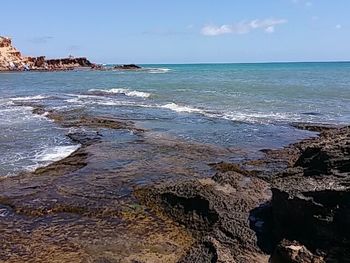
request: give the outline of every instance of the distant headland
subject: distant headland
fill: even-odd
[[[22,53],[13,46],[11,38],[7,37],[0,36],[0,71],[58,71],[71,70],[81,68],[86,68],[98,70],[137,70],[142,68],[134,64],[120,65],[109,68],[103,66],[99,64],[93,63],[85,57],[77,57],[70,56],[66,58],[48,59],[44,56],[33,57],[29,56],[23,56]]]

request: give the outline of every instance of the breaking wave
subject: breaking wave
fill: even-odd
[[[53,162],[58,161],[68,156],[81,147],[79,146],[81,145],[70,145],[66,146],[57,146],[50,148],[48,148],[46,149],[35,157],[35,160],[43,162]]]
[[[181,112],[196,113],[205,114],[205,111],[200,109],[187,106],[182,106],[175,103],[168,103],[170,104],[166,104],[159,107],[162,108],[164,108],[172,110],[177,112]]]
[[[168,68],[146,68],[147,72],[153,74],[159,74],[166,73],[172,70]]]
[[[115,94],[122,94],[126,96],[133,97],[148,98],[152,95],[150,93],[132,90],[121,88],[113,88],[111,89],[90,89],[89,92],[91,92],[94,94],[98,95]]]
[[[27,101],[36,100],[40,100],[48,98],[48,96],[40,95],[36,95],[34,96],[18,97],[10,98],[10,100],[15,101]]]

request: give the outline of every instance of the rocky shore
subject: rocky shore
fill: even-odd
[[[278,150],[263,150],[264,158],[233,163],[222,160],[233,151],[202,144],[195,144],[155,136],[152,132],[140,128],[130,121],[120,120],[107,116],[95,116],[81,109],[60,112],[48,109],[41,105],[23,103],[20,105],[33,107],[33,114],[43,114],[61,126],[75,131],[67,134],[71,140],[82,145],[77,151],[64,159],[30,173],[24,173],[15,177],[0,178],[0,261],[7,262],[191,262],[230,262],[249,263],[253,262],[294,263],[349,262],[350,258],[349,244],[350,236],[350,127],[334,127],[319,125],[296,124],[300,128],[319,132],[319,137],[303,141]]]
[[[3,71],[58,71],[71,70],[79,68],[87,68],[95,70],[138,70],[142,69],[140,66],[133,64],[118,65],[113,67],[107,67],[97,64],[91,62],[85,57],[80,57],[76,58],[72,56],[66,58],[54,59],[48,59],[44,56],[35,57],[25,56],[13,46],[11,38],[5,37],[0,36],[0,72]]]
[[[12,40],[7,37],[0,37],[0,71],[42,71],[65,70],[69,70],[81,67],[93,68],[97,66],[92,63],[85,57],[77,58],[72,57],[59,59],[46,59],[45,56],[34,57],[30,57],[24,56],[12,45]]]
[[[173,184],[166,184],[139,190],[138,194],[143,202],[163,212],[192,231],[197,238],[197,243],[179,262],[271,262],[276,263],[293,262],[297,263],[328,262],[349,262],[350,258],[349,241],[350,217],[350,183],[350,127],[334,129],[317,126],[303,127],[305,128],[322,131],[319,138],[301,142],[278,151],[267,151],[265,158],[238,165],[225,163],[213,164],[217,171],[216,175],[210,179],[189,181]],[[241,167],[249,167],[248,171]]]

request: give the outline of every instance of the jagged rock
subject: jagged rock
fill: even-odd
[[[287,240],[283,240],[277,247],[274,252],[270,260],[270,263],[325,263],[325,261],[322,256],[317,256],[312,253],[304,246],[295,241],[293,242]]]
[[[122,65],[114,66],[113,69],[120,70],[136,70],[141,69],[141,67],[137,65],[133,64],[126,64]]]
[[[267,262],[267,255],[272,253],[271,262],[311,263],[332,262],[350,262],[350,171],[349,161],[350,131],[349,127],[339,128],[317,128],[321,137],[300,142],[278,151],[266,151],[266,164],[270,167],[277,166],[278,173],[270,173],[270,178],[264,177],[265,181],[258,179],[260,171],[245,171],[240,165],[222,162],[210,165],[218,171],[215,176],[210,179],[195,180],[161,185],[155,187],[137,190],[136,194],[141,201],[152,209],[164,213],[191,230],[198,241],[180,262]],[[269,186],[272,190],[272,198],[269,202]],[[291,242],[284,239],[296,241]]]
[[[1,37],[0,35],[0,46],[1,48],[6,47],[10,47],[12,44],[12,42],[10,38],[6,37]]]
[[[80,67],[87,67],[92,68],[92,67],[96,68],[96,65],[92,63],[85,57],[77,58],[72,57],[60,59],[54,59],[46,60],[45,56],[33,57],[26,57],[21,54],[16,48],[12,46],[12,42],[10,38],[0,37],[0,70],[18,71],[31,70],[68,70]]]
[[[57,59],[53,59],[47,60],[45,61],[50,68],[50,66],[55,67],[64,67],[62,66],[71,67],[90,67],[94,65],[85,57],[81,57],[79,58],[69,58]]]
[[[246,176],[234,171],[228,171],[226,172],[220,172],[212,179],[191,180],[186,182],[164,185],[148,188],[139,189],[136,193],[139,199],[150,207],[168,215],[176,221],[182,224],[192,231],[194,235],[198,237],[199,242],[183,258],[180,262],[250,262],[267,262],[267,257],[261,249],[257,245],[259,241],[255,231],[251,228],[251,224],[255,224],[262,232],[264,222],[259,222],[258,218],[253,216],[253,210],[261,203],[265,202],[269,197],[267,183],[259,179]]]
[[[350,130],[348,126],[337,130],[328,130],[323,133],[320,138],[297,145],[303,149],[294,165],[295,168],[285,171],[283,175],[272,180],[272,198],[273,234],[277,240],[287,239],[295,240],[313,250],[320,249],[329,257],[333,257],[332,261],[327,259],[327,262],[343,262],[350,259],[349,247],[350,243],[350,161]]]

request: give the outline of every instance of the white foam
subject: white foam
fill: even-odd
[[[79,100],[81,99],[77,98],[73,98],[65,100],[65,101],[69,103],[80,104],[83,102]]]
[[[96,100],[100,100],[101,98],[100,96],[92,95],[74,94],[67,94],[65,95],[70,96],[74,98],[66,99],[65,102],[82,105],[85,104],[89,104]],[[90,98],[90,102],[89,100]]]
[[[151,96],[151,94],[150,93],[138,91],[126,89],[120,88],[113,88],[111,89],[90,89],[89,92],[99,92],[107,94],[122,94],[127,96],[134,97],[147,98]]]
[[[169,109],[177,112],[181,112],[196,113],[205,114],[205,111],[200,109],[187,106],[182,106],[175,103],[171,103],[160,106],[159,107]]]
[[[48,98],[48,96],[40,95],[35,95],[37,96],[32,96],[20,97],[10,98],[10,100],[15,101],[24,101],[37,100],[41,100],[47,98]]]
[[[75,151],[81,146],[79,145],[70,145],[66,146],[57,146],[50,148],[48,148],[43,151],[35,156],[35,160],[39,162],[44,162],[49,163],[61,160],[62,159],[67,157]]]
[[[237,121],[251,123],[264,123],[285,122],[300,121],[301,119],[300,115],[282,112],[246,112],[242,111],[228,112],[216,112],[211,110],[201,109],[189,106],[181,105],[174,103],[168,103],[170,104],[160,105],[158,107],[172,110],[176,112],[182,113],[184,112],[201,114],[207,117],[211,118],[224,119],[233,121]]]
[[[172,70],[168,68],[146,68],[147,72],[153,74],[159,74],[166,73]]]
[[[254,123],[263,123],[280,122],[284,122],[299,121],[301,117],[295,114],[291,114],[280,112],[229,112],[223,114],[221,118],[234,121],[238,121]]]

